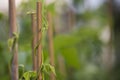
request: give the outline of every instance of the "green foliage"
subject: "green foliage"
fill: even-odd
[[[25,71],[24,69],[24,65],[22,63],[21,66],[20,64],[18,68],[19,70],[19,79],[22,78]]]
[[[94,54],[93,53],[93,52],[98,50],[98,52],[94,52],[98,54],[101,49],[100,48],[101,42],[98,37],[99,33],[100,30],[98,29],[89,28],[89,29],[86,27],[82,27],[84,28],[79,28],[81,29],[69,35],[59,35],[55,37],[54,42],[55,49],[56,53],[60,52],[65,58],[68,63],[75,67],[76,66],[78,67],[76,68],[80,67],[76,65],[81,65],[80,64],[80,63],[78,59],[78,55],[83,53],[87,56],[88,55]],[[78,47],[79,49],[77,50],[76,48]],[[96,49],[96,50],[93,49],[97,48]],[[79,54],[78,53],[79,50]],[[72,57],[72,61],[71,59]]]
[[[19,80],[22,80],[24,78],[26,80],[36,80],[37,79],[39,74],[42,73],[42,76],[43,80],[44,80],[45,76],[44,78],[44,74],[47,74],[45,73],[49,74],[51,72],[55,74],[56,76],[55,69],[55,68],[49,64],[44,64],[44,56],[42,52],[42,64],[37,72],[37,73],[33,71],[28,71],[21,75],[23,76],[19,78],[21,79]],[[43,2],[42,7],[42,31],[41,29],[42,33],[42,39],[41,39],[38,41],[34,50],[36,54],[36,50],[37,50],[39,45],[44,43],[47,30],[46,32],[47,28],[48,30],[48,24],[47,20],[46,16],[47,18],[47,13],[45,3],[44,5],[44,0],[42,0],[42,4]],[[30,13],[29,11],[28,14]],[[22,71],[21,73],[23,73]],[[21,69],[20,70],[21,72]]]
[[[32,11],[36,9],[36,1],[34,0],[30,0],[27,2],[28,1],[23,1],[18,9],[21,10],[22,10],[23,14],[25,14],[29,11]]]
[[[73,46],[79,44],[77,43],[82,43],[83,41],[89,39],[87,40],[94,39],[92,40],[97,39],[98,39],[98,37],[100,30],[99,29],[95,29],[86,27],[82,27],[84,28],[81,28],[77,31],[68,35],[63,34],[65,35],[57,35],[54,40],[54,45],[55,43],[54,47],[55,45],[55,50],[56,50],[70,46]]]
[[[13,33],[13,37],[9,39],[8,40],[8,46],[10,50],[11,51],[14,47],[15,43],[16,45],[16,40],[17,42],[19,35],[18,37],[18,33],[14,32]]]
[[[14,39],[12,38],[10,39],[8,39],[8,46],[11,52],[11,50],[13,45]]]
[[[48,74],[52,72],[55,76],[56,75],[55,70],[55,69],[52,65],[48,64],[42,64],[41,68],[40,69],[41,72],[46,73]]]
[[[22,77],[22,78],[18,80],[36,80],[37,78],[37,73],[34,71],[27,71],[29,72],[25,72]]]
[[[100,28],[86,27],[82,27],[78,29],[69,34],[57,35],[54,39],[54,43],[56,55],[58,55],[60,52],[61,54],[64,58],[65,62],[67,66],[66,66],[68,70],[72,68],[76,71],[74,72],[73,70],[72,73],[76,74],[76,72],[79,72],[75,70],[79,70],[81,71],[77,74],[80,74],[85,76],[87,76],[85,75],[89,72],[82,71],[84,67],[88,66],[86,64],[90,63],[94,63],[93,67],[94,66],[97,67],[96,64],[97,63],[99,62],[94,62],[94,57],[90,56],[93,55],[98,55],[98,57],[101,51],[101,46],[102,44],[100,40],[99,39],[100,32],[101,30]],[[78,77],[79,79],[74,79],[77,80],[83,79],[87,80],[87,79],[84,78],[84,79],[82,77],[84,77],[79,75],[81,78]],[[81,72],[83,72],[87,73],[85,74]],[[93,77],[94,75],[93,73],[93,75],[90,73]],[[87,69],[86,67],[85,71]],[[68,74],[70,74],[69,71]],[[89,79],[91,78],[87,78]],[[70,67],[67,67],[68,66]]]
[[[82,25],[74,31],[73,31],[68,34],[60,34],[55,36],[54,39],[54,44],[56,59],[59,54],[61,54],[64,59],[65,66],[67,73],[68,76],[66,77],[60,76],[63,75],[59,73],[59,69],[55,71],[54,67],[49,64],[47,64],[49,62],[48,55],[49,57],[49,53],[47,49],[46,48],[48,47],[46,41],[46,36],[48,27],[48,23],[46,19],[46,12],[49,11],[53,14],[55,13],[55,4],[57,3],[53,3],[45,7],[45,4],[43,4],[42,11],[42,33],[43,37],[42,41],[39,41],[38,44],[39,46],[39,42],[41,42],[43,46],[44,51],[43,49],[44,59],[48,62],[46,63],[44,60],[43,63],[41,67],[42,68],[41,70],[43,74],[44,77],[45,75],[45,80],[50,80],[46,78],[46,73],[48,76],[50,72],[52,72],[57,75],[58,76],[56,76],[58,80],[71,80],[69,79],[78,80],[107,80],[102,78],[106,75],[105,74],[104,71],[100,69],[97,60],[100,55],[101,47],[102,44],[100,40],[99,41],[99,37],[101,30],[101,28],[96,28],[96,26],[100,27],[104,27],[108,20],[107,19],[105,13],[107,10],[103,7],[102,7],[95,11],[86,11],[83,13],[77,14],[77,19],[79,18],[76,23],[83,23],[83,25]],[[22,64],[22,66],[19,66],[19,71],[21,80],[23,76],[26,80],[33,80],[37,78],[38,73],[33,71],[30,71],[32,66],[31,65],[32,60],[31,59],[31,44],[32,37],[31,24],[30,17],[25,14],[29,11],[34,11],[36,8],[36,1],[32,0],[27,1],[29,2],[22,2],[19,8],[17,9],[20,13],[18,18],[19,20],[20,25],[18,26],[20,30],[19,43],[19,63],[23,64],[27,67],[26,68],[25,70]],[[1,13],[0,16],[0,25],[2,25],[2,27],[0,27],[0,41],[3,41],[1,42],[0,43],[0,59],[2,62],[1,61],[0,72],[0,79],[3,80],[8,80],[10,79],[9,72],[9,68],[8,64],[11,58],[11,56],[8,51],[6,47],[7,46],[6,42],[8,37],[8,31],[9,27],[8,24],[5,23],[8,22],[7,17]],[[74,3],[77,8],[80,7],[82,7],[84,0],[74,0]],[[14,41],[15,40],[11,38],[8,40],[8,44],[11,49],[12,46]],[[92,26],[89,24],[94,18],[95,20],[100,23],[97,25],[92,25]],[[54,61],[56,61],[56,64],[58,64],[57,60]],[[58,65],[56,65],[56,68],[58,68]],[[61,19],[63,16],[61,17],[60,15]],[[68,71],[72,71],[70,72],[68,72]],[[78,5],[81,4],[80,6]],[[86,26],[88,27],[83,27]],[[100,61],[99,64],[101,63]]]
[[[79,38],[72,35],[57,35],[54,40],[55,51],[56,50],[57,51],[62,48],[66,47],[77,44],[78,41],[79,43]]]
[[[55,75],[56,75],[55,70],[55,68],[49,64],[42,64],[38,71],[37,72],[35,71],[29,71],[25,72],[24,67],[25,66],[21,64],[20,66],[19,64],[19,80],[37,80],[39,74],[42,73],[43,75],[42,74],[43,80],[45,79],[44,74],[48,74],[48,76],[51,72]]]
[[[0,20],[2,20],[4,16],[1,12],[0,15]]]
[[[6,42],[0,42],[0,54],[1,52],[0,57],[1,62],[0,63],[1,63],[0,70],[0,79],[5,80],[9,80],[10,78],[10,77],[9,73],[10,75],[9,70],[8,62],[10,61],[10,57],[8,57],[12,54],[8,54],[8,50],[7,49],[9,48],[6,48],[7,46]]]
[[[51,12],[54,16],[55,14],[55,2],[50,4],[47,6],[47,11]]]
[[[47,15],[47,11],[44,0],[42,0],[42,30],[44,33],[44,30],[48,29],[48,25],[47,18],[46,19]]]
[[[83,5],[84,1],[85,0],[74,0],[73,3],[75,7],[79,8],[79,5]]]
[[[80,64],[79,59],[76,48],[72,47],[67,48],[63,49],[62,48],[61,53],[64,57],[64,59],[65,59],[67,64],[72,67],[76,69],[79,69],[80,68]]]

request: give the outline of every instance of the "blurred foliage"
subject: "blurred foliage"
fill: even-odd
[[[90,75],[92,75],[93,77],[98,74],[99,74],[98,70],[100,69],[98,67],[101,65],[98,65],[99,61],[99,57],[101,52],[101,46],[102,44],[100,40],[99,39],[100,30],[99,28],[97,29],[92,28],[88,27],[83,27],[69,34],[57,35],[54,40],[56,56],[58,54],[56,53],[61,53],[65,60],[67,67],[68,65],[67,69],[69,70],[70,69],[71,71],[71,68],[74,69],[73,73],[72,71],[73,74],[75,70],[75,72],[76,75],[76,71],[78,73],[77,69],[78,70],[80,70],[79,74],[80,74],[87,76],[86,74],[89,72],[85,72],[84,70],[88,69],[86,68],[84,68],[90,65],[90,68],[93,68],[89,70],[93,71],[92,70],[96,73],[94,74],[90,73],[90,74],[89,76],[91,77]],[[91,78],[88,77],[88,79],[83,79],[85,80],[93,80],[93,78],[89,79]],[[79,75],[78,77],[80,77],[79,79],[75,79],[75,80],[79,80],[82,79]],[[68,77],[69,75],[70,73],[68,73]],[[84,78],[87,78],[85,77],[81,76]],[[84,72],[86,73],[84,74],[83,72]],[[82,72],[80,71],[83,70]],[[95,71],[94,69],[95,67]]]
[[[1,62],[0,63],[1,63],[0,70],[0,79],[5,80],[9,80],[10,77],[9,72],[10,74],[9,69],[9,64],[8,63],[10,59],[10,55],[8,51],[7,43],[8,35],[8,24],[7,20],[8,22],[8,17],[2,13],[0,13],[0,26],[1,24],[0,29],[0,58]]]
[[[83,4],[85,0],[74,0],[73,2],[74,6],[78,8],[79,6]]]
[[[101,67],[102,64],[101,63],[100,56],[102,47],[102,43],[99,38],[101,31],[103,28],[107,23],[107,15],[105,15],[106,11],[104,4],[101,7],[96,10],[92,11],[91,10],[87,10],[83,13],[76,14],[76,24],[80,24],[78,23],[82,22],[82,24],[81,26],[75,26],[75,29],[70,32],[55,35],[54,38],[54,43],[56,67],[56,76],[57,80],[106,80],[107,78],[105,72]],[[28,0],[30,1],[28,2],[23,1],[19,7],[18,10],[20,12],[18,18],[19,26],[18,24],[19,32],[19,55],[19,64],[21,64],[25,65],[25,70],[31,70],[32,68],[32,57],[31,42],[33,37],[32,32],[30,16],[26,14],[29,11],[35,11],[36,7],[36,1],[32,0]],[[0,13],[0,26],[1,24],[0,31],[0,58],[2,66],[1,64],[0,68],[0,79],[3,80],[9,80],[10,76],[8,72],[9,70],[9,65],[8,65],[10,58],[9,50],[8,50],[6,42],[7,42],[8,36],[8,16],[3,15],[5,14]],[[64,77],[61,73],[59,69],[58,56],[61,55],[65,61],[61,63],[63,63],[66,71],[66,75]],[[49,59],[48,56],[49,56],[47,40],[47,36],[44,39],[45,42],[43,43],[44,45],[43,51],[45,58],[45,62],[49,63]],[[54,8],[55,7],[55,3],[51,3],[53,4],[48,5],[47,9],[53,13],[53,15],[57,15]],[[83,3],[85,1],[83,0],[74,0],[74,4],[78,5]],[[95,20],[98,24],[97,25],[93,25],[92,26],[91,21],[95,19]],[[47,35],[46,32],[44,35]],[[49,76],[44,75],[47,77]]]

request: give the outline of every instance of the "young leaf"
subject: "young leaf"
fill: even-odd
[[[19,34],[17,32],[13,32],[13,36],[17,39],[19,38]]]
[[[24,80],[36,80],[37,78],[37,73],[34,71],[29,71],[24,73],[22,78],[24,78]]]
[[[19,77],[20,79],[23,75],[24,73],[24,66],[25,65],[21,64],[19,66]]]
[[[15,39],[11,38],[9,39],[8,40],[8,46],[11,52],[13,44],[14,40]]]
[[[16,43],[16,41],[19,37],[18,33],[14,32],[13,33],[13,38],[12,36],[9,40],[8,38],[8,46],[10,50],[11,51],[13,47]]]
[[[56,75],[55,68],[51,65],[49,65],[50,69],[51,72],[55,75]]]
[[[55,70],[55,69],[52,65],[48,64],[44,64],[44,72],[48,73],[52,72],[55,76],[56,75]]]

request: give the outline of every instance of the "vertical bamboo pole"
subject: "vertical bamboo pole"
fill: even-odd
[[[74,25],[75,21],[75,17],[74,12],[70,10],[68,14],[68,25],[69,31],[71,31]]]
[[[9,17],[10,31],[10,36],[9,34],[10,38],[13,37],[13,32],[17,32],[16,21],[16,11],[15,4],[15,0],[9,0]],[[12,54],[13,52],[12,56],[13,55],[12,59],[11,68],[11,79],[14,80],[18,80],[18,45],[16,42],[14,49],[12,49]]]
[[[62,55],[60,53],[57,58],[58,60],[59,65],[58,63],[59,71],[63,78],[64,77],[66,80],[66,75],[67,77],[66,72],[65,61]]]
[[[36,13],[32,12],[34,13],[31,13],[32,26],[33,37],[32,44],[32,52],[33,64],[33,70],[36,71],[37,69],[37,58],[35,54],[36,54],[34,50],[37,42],[37,41],[36,37],[37,39],[36,32],[37,28],[36,23]]]
[[[37,42],[40,43],[38,47],[37,54],[37,68],[38,70],[41,65],[42,63],[42,43],[41,42],[42,38],[41,40],[42,36],[42,29],[41,31],[42,27],[42,2],[37,2]],[[42,80],[42,77],[40,72],[39,79],[40,80]]]
[[[112,16],[112,0],[109,0],[108,5],[108,11],[109,25],[110,33],[110,37],[109,41],[107,45],[108,47],[107,46],[108,50],[108,60],[109,62],[108,63],[110,64],[108,68],[110,71],[112,69],[113,65],[113,29],[112,25],[113,27]]]
[[[76,16],[75,12],[71,11],[72,19],[73,28],[72,26],[73,29],[76,23]]]
[[[55,35],[59,34],[60,32],[60,28],[61,24],[60,15],[56,15],[55,17],[54,15],[54,19],[55,31]]]
[[[110,67],[107,67],[108,69],[109,80],[114,80],[114,76],[113,72],[114,74],[113,69],[113,63],[114,65],[113,60],[113,23],[112,19],[113,15],[112,10],[112,4],[114,0],[107,0],[108,2],[108,11],[109,25],[110,33],[110,37],[109,41],[107,45],[108,51],[108,61],[110,62],[107,62],[111,65],[107,65]]]
[[[52,21],[51,13],[49,11],[48,16],[48,36],[49,46],[50,60],[50,64],[53,66],[55,66],[54,59],[54,53],[53,40],[53,34]],[[55,76],[52,72],[50,75],[50,80],[55,80]]]

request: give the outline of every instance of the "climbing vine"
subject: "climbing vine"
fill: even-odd
[[[42,63],[37,71],[25,71],[25,69],[24,65],[20,64],[22,65],[19,65],[19,80],[38,80],[38,77],[41,72],[42,74],[42,80],[44,80],[45,79],[44,74],[49,74],[51,72],[55,75],[56,75],[55,70],[55,68],[51,65],[47,63],[44,62],[44,58],[43,49],[42,52]],[[44,0],[41,0],[41,3],[42,1],[42,10],[41,15],[42,13],[42,29],[41,27],[42,35],[42,39],[39,40],[36,45],[34,49],[35,56],[37,53],[36,52],[38,48],[38,46],[42,43],[44,43],[46,34],[47,32],[48,27],[47,14],[47,8],[45,4]],[[11,46],[12,46],[15,39],[18,39],[18,35],[17,34],[13,34],[16,35],[12,38],[8,40],[9,46],[11,50]],[[34,13],[32,12],[27,12],[27,14]],[[40,0],[37,0],[39,1],[40,1]]]

